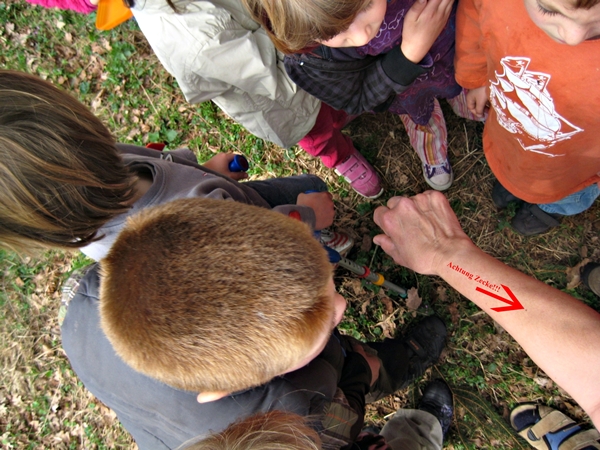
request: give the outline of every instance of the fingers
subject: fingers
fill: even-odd
[[[250,176],[245,172],[228,172],[227,176],[237,181],[244,180],[242,179],[246,179]]]
[[[407,16],[412,15],[416,17],[418,17],[423,11],[427,6],[428,4],[427,0],[417,0],[409,10],[406,15]]]

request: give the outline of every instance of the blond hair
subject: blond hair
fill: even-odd
[[[234,392],[263,384],[286,372],[305,358],[325,331],[330,331],[333,306],[327,287],[332,271],[326,252],[312,235],[309,225],[263,208],[234,202],[197,198],[179,200],[145,210],[130,219],[102,263],[101,304],[101,325],[117,353],[135,370],[177,388],[197,392]]]
[[[321,443],[318,433],[307,425],[307,419],[295,414],[279,411],[269,411],[271,412],[257,414],[235,423],[220,433],[216,433],[200,441],[181,446],[177,450],[322,450]]]
[[[83,105],[71,96],[39,78],[22,73],[2,70],[0,74],[0,247],[29,251],[41,247],[79,248],[97,239],[97,230],[113,217],[128,210],[126,204],[132,197],[135,177],[122,162],[113,137],[104,125]]]
[[[287,54],[296,53],[311,47],[316,47],[320,42],[328,40],[348,29],[355,18],[371,0],[241,0],[255,20],[263,26],[277,49]]]

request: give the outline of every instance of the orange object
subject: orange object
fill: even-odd
[[[109,30],[124,22],[133,16],[132,12],[125,4],[123,0],[100,0],[98,5],[96,23],[97,30]]]

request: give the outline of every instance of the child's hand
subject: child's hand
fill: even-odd
[[[486,86],[470,90],[466,94],[466,98],[467,106],[470,112],[475,115],[479,117],[483,117],[488,103],[488,91]]]
[[[235,153],[218,153],[210,159],[203,164],[203,166],[216,172],[229,177],[235,180],[241,180],[249,177],[246,172],[231,172],[228,167],[230,162],[234,159]]]
[[[335,212],[331,193],[324,191],[326,192],[319,192],[306,194],[302,193],[298,195],[296,203],[297,205],[308,206],[312,208],[316,217],[315,230],[320,230],[331,226],[333,223]]]
[[[445,26],[447,22],[453,6],[454,0],[417,0],[405,15],[401,47],[401,51],[407,59],[416,64],[423,59]]]

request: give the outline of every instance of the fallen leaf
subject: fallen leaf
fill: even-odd
[[[370,304],[371,300],[370,298],[369,298],[361,304],[361,311],[362,315],[366,315],[367,309]]]
[[[572,268],[567,268],[565,272],[566,272],[568,282],[567,289],[572,289],[576,287],[581,283],[580,268],[585,265],[590,261],[588,258],[586,258]]]
[[[401,186],[403,186],[407,184],[408,182],[408,177],[404,174],[399,175],[401,176],[396,177],[396,182]]]
[[[391,314],[393,313],[395,308],[394,307],[392,300],[388,297],[384,295],[381,295],[380,298],[382,303],[384,304],[385,308],[387,314]]]
[[[396,329],[396,326],[393,321],[393,315],[390,315],[383,321],[376,324],[376,326],[378,326],[382,329],[382,333],[384,337],[392,339],[394,337]]]
[[[362,283],[360,279],[359,279],[353,278],[355,279],[352,279],[347,282],[350,286],[355,295],[360,295],[363,291]]]
[[[413,287],[408,290],[406,304],[409,310],[416,311],[419,307],[421,305],[422,301],[421,297],[418,295],[418,291],[417,289]]]
[[[436,290],[438,299],[438,301],[442,302],[446,302],[448,300],[447,293],[446,289],[444,287],[440,286],[438,286]]]
[[[454,325],[457,325],[459,322],[459,315],[458,308],[456,303],[453,303],[448,306],[448,310],[451,316],[451,320]]]
[[[552,382],[550,379],[542,377],[534,377],[534,379],[533,379],[535,383],[544,388],[548,387]]]
[[[580,256],[583,258],[587,258],[588,256],[588,249],[585,245],[580,248]]]
[[[367,234],[363,236],[363,237],[360,249],[364,252],[368,252],[371,250],[372,246],[372,241],[371,237]]]

